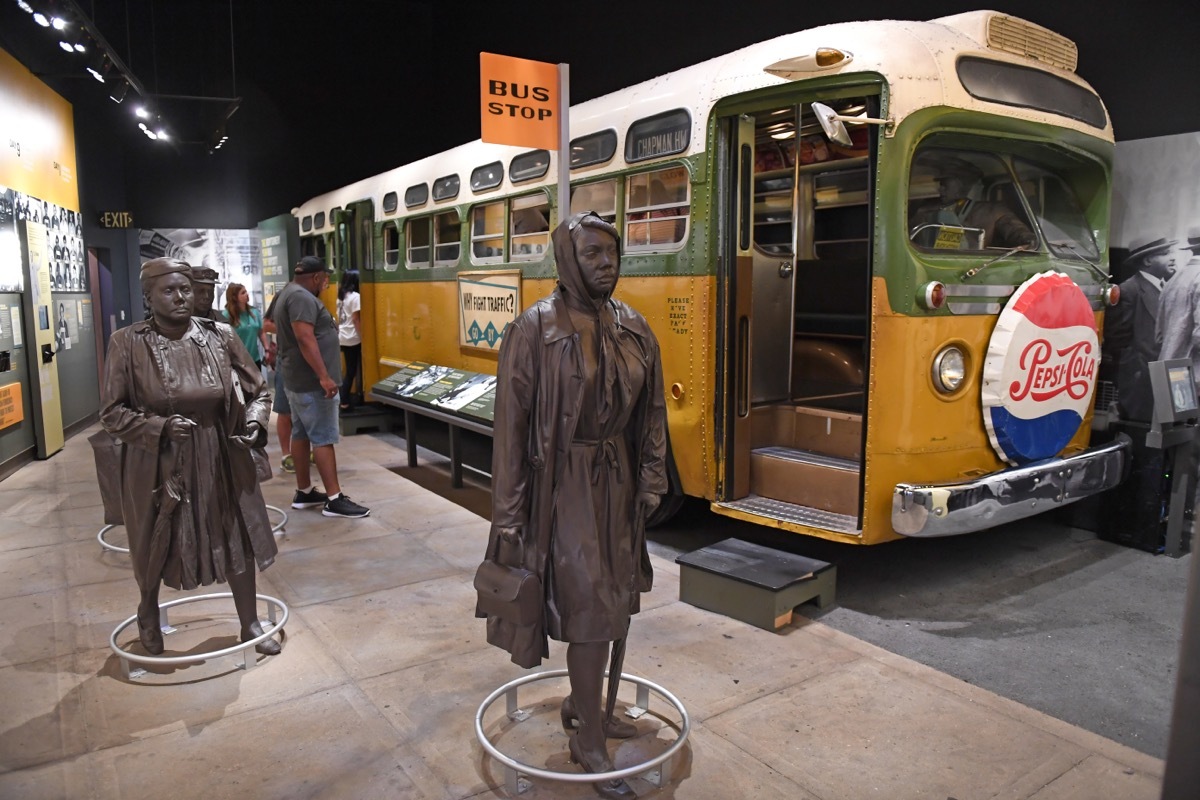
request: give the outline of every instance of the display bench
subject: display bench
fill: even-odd
[[[401,410],[404,414],[408,467],[417,466],[417,440],[415,418],[420,416],[448,424],[451,468],[451,483],[454,488],[462,488],[462,457],[460,437],[462,429],[492,437],[496,383],[496,376],[421,362],[408,362],[387,378],[374,385],[370,393],[370,399]]]

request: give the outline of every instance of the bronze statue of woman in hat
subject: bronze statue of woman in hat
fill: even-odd
[[[140,642],[149,654],[161,654],[164,647],[158,600],[161,583],[181,590],[228,580],[241,625],[242,642],[263,635],[257,615],[255,570],[271,565],[277,550],[249,450],[265,440],[270,401],[261,373],[235,333],[228,326],[192,316],[193,286],[188,263],[163,257],[145,263],[141,271],[141,286],[152,317],[114,332],[108,348],[101,415],[102,427],[125,444],[121,462],[122,508],[133,566],[141,597],[137,615]],[[269,638],[255,647],[262,654],[280,653],[280,644]]]

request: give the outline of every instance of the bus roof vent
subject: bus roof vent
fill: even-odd
[[[1074,73],[1078,56],[1076,44],[1065,37],[1034,24],[1018,18],[1004,15],[994,15],[989,18],[987,29],[987,47],[1034,59]]]
[[[996,50],[1039,61],[1048,65],[1074,72],[1077,66],[1077,47],[1073,41],[1043,27],[1019,18],[991,11],[973,11],[936,19],[931,21],[954,29],[967,36],[981,45]]]

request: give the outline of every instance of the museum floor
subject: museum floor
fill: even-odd
[[[526,673],[484,642],[483,622],[473,617],[472,577],[486,540],[487,521],[390,471],[406,462],[394,436],[346,437],[337,449],[344,488],[373,511],[365,520],[333,519],[290,509],[291,475],[264,484],[266,500],[289,514],[276,563],[259,577],[259,592],[280,598],[291,607],[283,653],[245,671],[230,657],[126,680],[107,642],[115,626],[134,612],[137,594],[126,556],[102,550],[95,537],[103,521],[87,430],[69,440],[64,451],[0,481],[0,798],[454,798],[506,796],[503,771],[476,740],[473,721],[482,700],[497,687]],[[837,799],[1158,798],[1163,762],[804,618],[776,635],[681,603],[676,564],[654,556],[655,586],[635,620],[625,671],[656,682],[680,699],[691,717],[691,734],[665,787],[632,779],[639,797]],[[487,734],[509,756],[543,769],[573,772],[557,713],[566,679],[552,679],[522,688],[521,705],[533,715],[521,723],[506,722],[501,698],[484,719]],[[172,608],[168,653],[205,652],[232,644],[237,630],[231,599]],[[620,768],[661,752],[676,738],[679,717],[654,696],[635,740],[609,742]],[[596,798],[591,786],[535,779],[522,798]],[[553,642],[546,669],[564,668],[564,647]],[[182,595],[164,588],[162,602]],[[621,705],[636,700],[628,688]]]

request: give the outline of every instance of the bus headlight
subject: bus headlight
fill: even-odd
[[[933,362],[932,374],[935,386],[942,392],[948,394],[955,392],[961,387],[965,378],[965,356],[960,348],[952,345],[942,349],[937,355]]]

